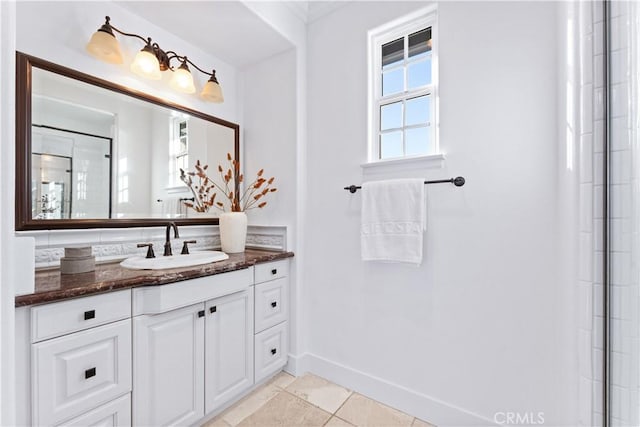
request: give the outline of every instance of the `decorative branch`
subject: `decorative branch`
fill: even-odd
[[[217,192],[224,194],[224,199],[229,201],[228,209],[232,212],[241,212],[266,206],[267,202],[262,200],[268,193],[275,192],[278,188],[272,187],[275,177],[267,179],[263,178],[264,171],[262,168],[256,175],[256,179],[247,186],[241,195],[232,190],[239,184],[244,182],[244,175],[240,173],[240,163],[232,158],[231,154],[227,152],[227,160],[229,167],[225,169],[219,164],[217,169],[221,180],[221,184],[210,179],[206,172],[209,165],[202,165],[198,159],[195,165],[195,172],[186,172],[180,168],[180,177],[194,196],[194,202],[183,201],[184,205],[198,212],[208,212],[212,207],[224,212],[227,212],[227,204],[222,201],[216,201]],[[193,177],[197,177],[199,181],[195,183]]]

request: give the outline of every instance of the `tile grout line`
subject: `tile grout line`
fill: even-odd
[[[334,413],[332,413],[321,407],[307,400],[302,398],[294,393],[286,389],[282,389],[282,391],[283,391],[299,400],[308,404],[330,415],[330,419],[335,415],[335,411]],[[340,406],[338,409],[338,411],[351,396],[354,392],[350,391],[350,394]]]
[[[236,427],[240,424],[245,420],[258,411],[274,398],[282,391],[286,391],[281,386],[271,383],[277,375],[269,381],[263,384],[258,388],[247,395],[242,399],[229,407],[213,419],[212,421],[219,418],[224,422],[231,427]],[[248,400],[253,396],[260,390],[265,388],[269,386],[270,384],[275,388],[277,392],[272,396],[261,404],[260,404],[258,408],[251,412],[250,414],[243,418],[236,424],[231,423],[223,417],[225,414],[231,411],[242,403]]]
[[[354,394],[355,393],[353,390],[349,390],[349,394],[348,396],[336,410],[333,414],[334,415],[336,415],[339,411]]]
[[[349,390],[349,394],[347,397],[340,405],[331,415],[331,416],[324,425],[325,427],[333,417],[335,417],[346,423],[350,425],[354,425],[353,424],[349,422],[338,416],[337,417],[337,412],[342,408],[351,397],[354,393],[354,391],[353,390]]]

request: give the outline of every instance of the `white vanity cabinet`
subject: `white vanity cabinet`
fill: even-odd
[[[209,419],[282,368],[287,363],[288,341],[288,282],[289,260],[285,259],[256,265],[248,268],[160,285],[144,286],[36,305],[16,307],[16,412],[18,425],[59,426],[150,426],[195,425]]]
[[[283,260],[261,264],[255,266],[255,287],[254,291],[255,297],[255,316],[254,359],[255,381],[257,383],[265,379],[283,368],[287,364],[288,342],[288,297],[289,293],[288,284],[289,260]]]
[[[32,307],[30,311],[31,337],[30,353],[31,367],[31,419],[33,425],[92,425],[96,423],[109,426],[109,420],[120,425],[130,425],[130,400],[132,369],[131,364],[131,293],[127,290]]]
[[[162,286],[134,289],[134,305],[153,314],[134,315],[134,342],[133,417],[134,425],[146,426],[185,425],[192,424],[250,388],[253,384],[253,291],[252,284],[253,268]],[[171,310],[171,305],[194,299],[203,301],[186,307]],[[174,291],[181,291],[181,296],[174,295]]]

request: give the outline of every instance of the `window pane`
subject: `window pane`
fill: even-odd
[[[382,65],[383,69],[387,67],[398,63],[404,60],[404,38],[401,38],[382,45]]]
[[[426,155],[432,152],[430,137],[430,127],[422,127],[420,128],[409,129],[405,131],[406,145],[406,156],[419,155]]]
[[[382,106],[381,107],[381,117],[380,130],[386,130],[394,128],[401,128],[403,123],[402,110],[402,102],[398,102]]]
[[[408,39],[409,43],[409,48],[408,57],[411,58],[421,55],[423,55],[431,51],[431,27],[427,28],[409,35]]]
[[[431,65],[432,61],[430,56],[425,60],[421,61],[412,63],[409,64],[407,73],[408,87],[409,90],[413,89],[430,84],[431,84],[432,80]]]
[[[430,119],[430,101],[431,101],[429,96],[422,96],[411,99],[406,102],[406,121],[405,126],[408,126],[420,124],[428,124]]]
[[[402,131],[394,131],[396,132],[383,133],[380,137],[380,158],[383,159],[398,157],[403,156],[402,137]]]
[[[395,70],[383,73],[382,84],[382,95],[385,96],[397,93],[403,92],[404,88],[404,77],[403,68],[395,69]]]

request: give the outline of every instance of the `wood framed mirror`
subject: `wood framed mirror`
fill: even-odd
[[[212,170],[227,163],[227,152],[239,162],[239,125],[207,114],[177,105],[47,61],[16,52],[16,230],[29,230],[140,227],[164,225],[170,220],[179,225],[218,224],[217,212],[197,213],[183,204],[195,196],[180,179],[179,169],[192,170],[196,161],[211,165]]]

